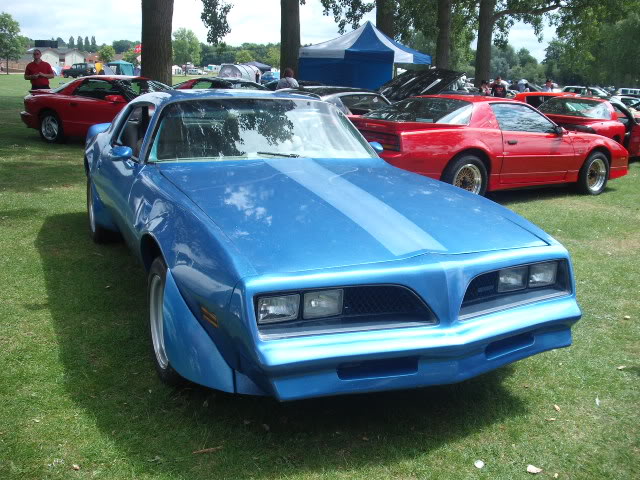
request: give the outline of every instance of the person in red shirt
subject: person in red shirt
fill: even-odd
[[[54,73],[50,64],[42,60],[41,59],[41,52],[38,48],[32,51],[34,60],[28,64],[25,70],[24,78],[31,81],[32,86],[31,89],[49,89],[49,79],[54,77]]]

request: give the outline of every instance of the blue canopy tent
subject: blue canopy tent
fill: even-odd
[[[330,85],[350,86],[362,88],[375,89],[391,79],[393,75],[393,65],[397,63],[416,64],[432,64],[432,57],[405,46],[393,40],[382,33],[370,22],[351,32],[335,39],[318,44],[300,48],[298,79],[315,81]]]

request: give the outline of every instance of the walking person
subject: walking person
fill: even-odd
[[[41,58],[42,52],[38,49],[34,49],[32,53],[33,55],[33,61],[26,66],[24,78],[31,81],[31,89],[49,89],[49,79],[53,78],[55,75],[51,66],[48,62],[42,60]]]

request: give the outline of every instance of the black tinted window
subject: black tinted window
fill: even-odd
[[[120,91],[111,83],[104,80],[90,79],[84,81],[73,93],[74,95],[102,100],[108,95],[113,95],[120,94]]]
[[[611,115],[605,103],[592,100],[572,97],[558,97],[551,99],[539,107],[540,111],[549,114],[554,114],[597,119],[610,119]]]
[[[533,109],[524,105],[515,103],[511,104],[503,103],[498,104],[492,104],[491,106],[502,130],[507,131],[520,131],[527,132],[550,133],[554,132],[554,124]]]
[[[469,123],[471,117],[472,103],[456,99],[444,98],[411,98],[373,111],[365,116],[369,118],[374,118],[392,121],[405,121],[429,123],[456,124],[460,124],[465,125]]]

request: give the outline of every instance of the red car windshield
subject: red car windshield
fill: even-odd
[[[416,98],[407,99],[396,103],[373,111],[364,116],[368,118],[400,122],[401,121],[412,122],[433,123],[467,125],[471,119],[472,104],[466,101],[448,98]]]
[[[549,100],[538,107],[539,111],[548,114],[563,115],[596,119],[611,119],[611,112],[605,103],[592,100],[572,97],[557,97]]]

